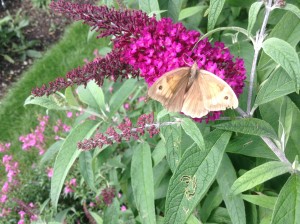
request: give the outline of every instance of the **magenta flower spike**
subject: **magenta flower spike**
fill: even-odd
[[[144,11],[124,9],[120,11],[106,6],[93,6],[89,4],[78,4],[60,0],[51,2],[51,8],[56,11],[67,15],[75,20],[82,20],[87,24],[100,33],[97,38],[112,36],[113,47],[112,52],[105,57],[100,57],[82,67],[79,67],[67,73],[66,78],[59,78],[52,82],[39,88],[34,89],[32,93],[37,96],[48,95],[54,92],[75,84],[79,85],[82,84],[86,85],[88,81],[94,79],[99,86],[102,86],[104,78],[111,78],[112,80],[128,78],[129,73],[133,78],[140,76],[144,78],[149,87],[161,76],[165,73],[176,68],[191,65],[196,61],[200,69],[204,69],[215,74],[228,83],[234,91],[238,97],[242,93],[246,76],[246,72],[243,59],[238,58],[234,59],[234,57],[222,42],[215,42],[214,47],[206,38],[198,42],[200,35],[197,31],[187,30],[182,23],[173,23],[170,18],[164,18],[158,21],[153,17],[149,17]],[[219,119],[221,112],[210,112],[206,117],[206,121]]]

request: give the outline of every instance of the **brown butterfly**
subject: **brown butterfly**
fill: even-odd
[[[206,115],[211,111],[216,111],[225,110],[228,108],[238,108],[238,100],[232,88],[222,79],[212,73],[205,70],[199,70],[197,63],[194,63],[192,67],[181,67],[168,72],[161,76],[148,90],[148,94],[151,98],[160,102],[169,112],[181,112],[193,118],[200,118]]]

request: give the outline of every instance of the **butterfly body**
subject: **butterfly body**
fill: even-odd
[[[225,110],[228,108],[238,108],[238,100],[234,92],[226,82],[217,76],[205,70],[200,70],[195,62],[192,67],[184,67],[175,69],[164,74],[148,89],[148,94],[151,98],[160,102],[169,112],[181,112],[193,118],[200,118],[206,115],[211,111],[216,111]]]

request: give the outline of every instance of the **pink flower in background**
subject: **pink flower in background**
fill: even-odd
[[[73,178],[68,182],[68,181],[65,183],[64,194],[67,195],[70,193],[76,192],[75,191],[75,189],[77,185],[76,180],[77,179]]]
[[[4,217],[8,216],[11,212],[11,209],[9,208],[2,208],[2,210],[0,214],[0,217]]]
[[[41,155],[44,154],[45,151],[44,146],[45,148],[44,143],[45,138],[44,135],[45,127],[47,126],[49,118],[49,116],[38,117],[39,123],[39,125],[35,128],[34,132],[27,134],[29,135],[21,136],[19,137],[19,141],[23,142],[22,149],[26,151],[32,148],[35,148],[39,150],[39,154]]]
[[[124,205],[122,205],[120,210],[123,212],[127,210],[127,207]]]
[[[130,108],[130,104],[129,103],[125,103],[123,106],[125,110],[129,110]]]
[[[5,194],[1,195],[0,202],[0,203],[4,204],[7,200],[7,196],[8,195]]]
[[[51,167],[47,167],[47,176],[50,178],[52,178],[54,169]]]
[[[9,189],[9,183],[7,182],[6,181],[3,185],[2,189],[2,193],[6,193],[4,194],[8,193]]]
[[[76,179],[74,178],[72,178],[69,183],[71,184],[69,185],[76,187],[77,186]]]
[[[8,151],[11,145],[11,143],[6,143],[4,144],[0,143],[0,152],[4,152]]]
[[[70,118],[73,116],[73,113],[70,111],[67,112],[67,117]]]

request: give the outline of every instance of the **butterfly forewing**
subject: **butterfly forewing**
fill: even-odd
[[[150,87],[148,91],[148,95],[152,98],[160,102],[168,111],[175,112],[180,112],[182,108],[185,93],[189,78],[190,67],[183,67],[171,71],[165,74],[161,77]]]
[[[203,96],[204,105],[205,109],[209,110],[210,111],[216,111],[225,110],[228,108],[237,108],[238,106],[238,100],[235,94],[229,85],[223,80],[212,73],[209,72],[204,70],[200,70],[200,75],[199,73],[198,82]]]

